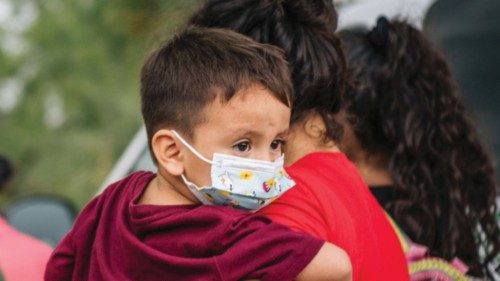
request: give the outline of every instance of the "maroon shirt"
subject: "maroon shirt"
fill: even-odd
[[[291,280],[308,264],[317,253],[324,242],[303,234],[293,232],[280,225],[271,222],[266,218],[228,207],[197,205],[160,206],[150,205],[136,205],[137,199],[155,175],[148,172],[137,172],[124,179],[109,186],[105,191],[90,202],[82,211],[71,230],[59,244],[50,258],[44,278],[51,281],[62,280],[236,280],[253,278],[264,280]]]

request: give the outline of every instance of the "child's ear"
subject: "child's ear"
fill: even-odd
[[[315,139],[319,139],[322,138],[326,130],[325,125],[323,120],[319,114],[315,112],[312,112],[306,117],[303,128],[306,134],[310,137]]]
[[[163,129],[156,132],[151,139],[153,152],[157,160],[159,166],[166,170],[170,174],[176,176],[182,175],[184,171],[184,167],[181,150],[178,144],[175,140],[175,136],[173,134],[170,130]]]

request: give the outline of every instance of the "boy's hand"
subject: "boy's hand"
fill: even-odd
[[[302,271],[295,279],[298,281],[304,280],[329,281],[347,281],[352,280],[352,269],[349,257],[344,250],[330,243],[326,242],[319,251],[317,255],[313,259]]]

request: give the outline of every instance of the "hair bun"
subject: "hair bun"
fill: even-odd
[[[376,26],[369,32],[368,31],[367,37],[368,39],[374,47],[376,49],[380,51],[380,50],[384,50],[388,42],[389,32],[389,21],[386,17],[382,16],[378,18]]]

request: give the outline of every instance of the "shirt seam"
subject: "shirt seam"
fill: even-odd
[[[219,276],[221,281],[225,281],[226,280],[223,275],[222,271],[219,265],[217,257],[213,257],[214,262]]]

